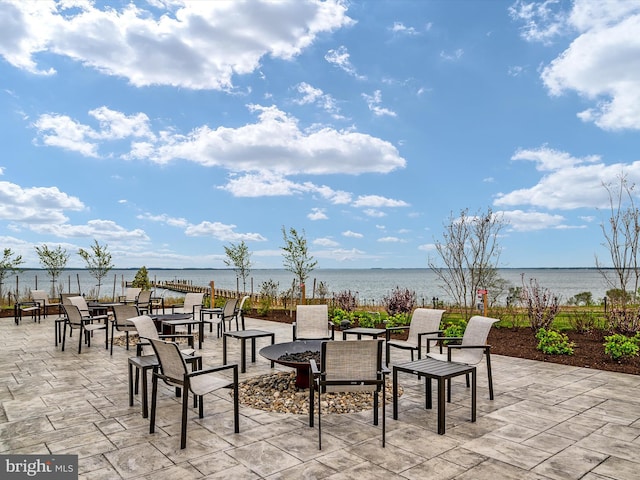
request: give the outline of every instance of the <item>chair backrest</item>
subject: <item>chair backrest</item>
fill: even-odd
[[[329,328],[328,317],[328,308],[326,304],[323,305],[298,305],[296,311],[296,339],[322,339],[331,337],[331,332]]]
[[[225,303],[223,307],[222,317],[225,319],[231,318],[235,316],[237,311],[236,308],[238,303],[238,299],[236,298],[231,298],[233,299],[228,299]]]
[[[341,392],[374,391],[379,387],[374,384],[357,385],[357,381],[375,381],[381,379],[382,361],[382,345],[384,340],[380,339],[343,342],[339,341],[326,341],[322,343],[321,354],[321,372],[325,375],[325,379],[329,381],[344,381],[345,385],[327,385],[326,392]]]
[[[185,313],[193,313],[194,317],[198,315],[199,309],[202,305],[204,296],[204,293],[188,293],[185,295],[183,311]]]
[[[139,316],[138,310],[136,306],[129,304],[124,305],[113,305],[113,311],[115,323],[115,327],[119,330],[123,328],[127,330],[135,329],[135,325],[128,320],[130,319]]]
[[[130,318],[129,321],[134,324],[140,338],[153,339],[159,339],[159,335],[155,324],[152,318],[146,315],[142,315],[136,317]],[[142,355],[151,355],[154,353],[152,345],[143,345],[142,350]]]
[[[250,298],[250,296],[246,295],[247,296],[243,296],[238,307],[238,311],[239,313],[242,312],[244,305],[246,301],[246,300]]]
[[[463,335],[462,345],[486,345],[489,332],[493,324],[500,320],[482,316],[474,316],[470,318]],[[481,349],[465,349],[465,363],[472,364],[477,364],[482,360],[484,351]]]
[[[72,304],[63,304],[63,308],[65,311],[69,325],[73,328],[81,328],[82,322],[82,315],[78,307]]]
[[[132,287],[127,287],[125,290],[125,302],[131,302],[131,303],[135,302],[138,296],[142,290],[142,288]]]
[[[90,314],[88,306],[84,297],[80,296],[75,296],[71,297],[68,297],[68,300],[71,304],[76,306],[80,312],[82,316],[88,317]]]
[[[71,303],[69,300],[69,298],[76,296],[82,296],[78,293],[63,293],[60,295],[61,303],[64,305],[70,305]]]
[[[430,309],[424,308],[416,308],[412,314],[407,341],[415,345],[418,345],[418,333],[433,332],[439,330],[442,317],[445,311],[445,310]],[[437,333],[431,335],[427,335],[427,337],[438,337]]]
[[[31,290],[31,296],[32,300],[41,304],[42,305],[46,305],[50,302],[48,302],[48,297],[45,291],[41,290]]]
[[[152,347],[156,355],[166,382],[172,385],[182,385],[184,382],[184,376],[188,372],[186,364],[177,344],[173,342],[164,341],[159,339],[150,339]]]
[[[137,297],[136,304],[139,308],[140,307],[148,308],[149,306],[152,292],[149,290],[142,290]]]

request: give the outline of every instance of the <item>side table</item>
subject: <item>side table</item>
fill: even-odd
[[[274,343],[275,337],[275,333],[259,330],[253,330],[248,330],[231,331],[223,333],[223,364],[227,365],[227,338],[230,337],[240,339],[241,343],[241,373],[246,373],[246,340],[251,339],[251,362],[255,364],[255,356],[256,347],[255,349],[256,338],[265,337],[270,337],[272,346]],[[271,362],[271,368],[275,367],[273,359]]]
[[[393,366],[393,417],[396,421],[398,417],[398,372],[403,372],[426,377],[425,388],[425,409],[432,409],[431,379],[437,380],[438,411],[437,416],[438,434],[445,434],[445,390],[446,386],[445,379],[449,385],[447,402],[451,402],[450,379],[460,375],[465,375],[470,373],[472,377],[471,388],[471,422],[476,422],[476,367],[458,363],[441,361],[430,358]]]
[[[343,331],[343,340],[347,340],[347,335],[357,335],[357,339],[360,341],[363,335],[372,337],[375,339],[377,339],[379,335],[385,335],[386,329],[355,327],[357,328],[351,328]]]

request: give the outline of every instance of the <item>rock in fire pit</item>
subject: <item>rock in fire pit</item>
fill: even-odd
[[[309,414],[308,408],[309,394],[308,390],[301,390],[296,388],[296,372],[292,371],[265,375],[249,379],[239,384],[239,400],[242,405],[265,411],[279,413],[302,414]],[[371,393],[330,393],[322,395],[322,413],[354,413],[374,408]],[[392,398],[392,381],[387,377],[385,392],[387,404],[391,404]],[[397,394],[402,395],[403,389],[399,385]]]

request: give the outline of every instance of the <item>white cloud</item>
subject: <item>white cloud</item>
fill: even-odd
[[[380,90],[376,90],[372,96],[363,93],[362,96],[365,100],[368,106],[369,110],[373,112],[377,116],[387,116],[396,117],[397,115],[394,111],[380,106],[381,102],[382,102]]]
[[[358,207],[374,207],[378,208],[383,207],[406,207],[410,205],[402,200],[391,199],[377,195],[361,195],[354,201],[353,206]]]
[[[420,34],[416,31],[416,29],[412,27],[408,27],[401,22],[394,22],[393,26],[389,29],[395,33],[408,35],[412,36]]]
[[[383,237],[379,239],[378,238],[378,242],[387,243],[406,243],[406,240],[404,240],[400,238],[392,236],[387,236],[389,237]]]
[[[342,231],[342,235],[346,237],[353,238],[363,238],[364,235],[360,233],[348,230],[343,232]]]
[[[440,57],[445,60],[450,61],[456,61],[460,59],[463,55],[465,50],[461,49],[456,49],[453,53],[449,53],[442,51],[440,53]]]
[[[362,212],[366,215],[370,217],[377,218],[385,217],[387,215],[386,213],[379,210],[373,209],[366,209]]]
[[[338,108],[336,100],[330,94],[326,94],[320,89],[316,88],[305,82],[302,82],[296,86],[296,90],[303,96],[301,98],[294,100],[294,103],[301,105],[311,104],[315,104],[330,114],[336,119],[345,119],[340,113],[340,109]]]
[[[312,212],[310,212],[306,217],[313,221],[318,220],[326,220],[329,218],[326,214],[326,210],[322,208],[312,208]]]
[[[359,75],[350,60],[350,54],[345,46],[341,46],[336,49],[332,49],[328,51],[324,58],[328,62],[343,70],[348,74],[354,77],[362,80],[366,79],[366,77]]]
[[[148,160],[160,164],[165,164],[182,159],[210,167],[217,166],[236,172],[269,171],[282,175],[305,174],[358,174],[367,172],[386,173],[405,166],[406,162],[392,144],[372,136],[348,130],[337,130],[327,127],[308,131],[300,130],[298,120],[273,106],[248,105],[249,110],[258,114],[258,122],[234,128],[220,127],[214,130],[205,125],[197,128],[186,134],[179,134],[169,130],[153,133],[146,124],[146,116],[139,114],[128,116],[107,109],[110,119],[119,119],[117,136],[122,137],[127,129],[132,140],[131,150],[122,154],[122,158]],[[43,115],[34,123],[44,144],[60,147],[93,157],[98,155],[98,141],[106,142],[114,137],[114,122],[107,121],[107,117],[101,117],[103,128],[93,128],[61,115]],[[96,109],[89,113],[95,117]]]
[[[330,238],[326,237],[324,238],[318,238],[313,241],[313,244],[318,246],[331,248],[336,247],[340,244],[339,243]]]
[[[418,246],[418,250],[430,252],[436,250],[436,245],[434,244],[423,244]]]
[[[255,0],[249,9],[244,2],[154,2],[154,10],[144,8],[142,3],[130,3],[119,10],[112,8],[101,10],[88,1],[56,2],[11,0],[0,3],[0,54],[12,65],[38,74],[54,74],[54,70],[40,67],[37,60],[43,52],[63,56],[107,74],[124,77],[135,86],[164,85],[195,89],[232,89],[234,75],[248,74],[257,70],[264,55],[289,61],[313,43],[318,35],[351,25],[353,21],[346,14],[347,6],[340,0],[314,1],[286,0],[276,2]]]
[[[576,115],[585,122],[591,122],[605,130],[640,129],[640,29],[640,2],[624,0],[610,0],[604,1],[576,0],[572,2],[570,10],[564,10],[566,3],[552,0],[541,2],[517,1],[510,10],[513,18],[524,23],[523,35],[527,40],[548,43],[553,39],[563,36],[575,35],[574,39],[562,53],[542,69],[541,78],[552,96],[560,95],[568,91],[575,92],[594,104]]]
[[[512,211],[504,211],[495,213],[502,215],[504,220],[508,222],[511,229],[515,231],[523,232],[540,230],[552,228],[568,228],[564,223],[566,220],[563,216],[550,214],[541,212],[525,212],[521,210],[514,210]]]
[[[80,211],[85,209],[85,205],[78,198],[62,192],[56,187],[23,187],[10,182],[0,181],[0,219],[34,225],[39,224],[62,224],[68,220],[64,211]]]
[[[150,240],[144,230],[137,228],[132,230],[128,230],[115,222],[110,220],[95,219],[89,221],[84,225],[56,224],[49,224],[35,225],[31,226],[32,230],[42,235],[52,235],[61,238],[89,238],[112,243],[121,244],[147,243]]]
[[[257,241],[265,241],[266,239],[261,235],[257,233],[239,233],[235,232],[236,225],[229,225],[218,222],[212,222],[204,221],[196,225],[189,225],[185,230],[186,235],[195,237],[208,236],[224,242]]]
[[[531,187],[518,189],[507,193],[498,193],[494,201],[494,205],[503,207],[528,205],[540,208],[567,210],[582,208],[601,208],[608,206],[608,195],[602,184],[616,183],[622,172],[626,175],[630,183],[640,183],[640,160],[629,164],[616,164],[606,165],[596,155],[583,158],[576,158],[567,153],[554,150],[547,147],[533,150],[521,150],[514,155],[513,159],[531,161],[536,164],[536,168],[545,174],[537,184]]]

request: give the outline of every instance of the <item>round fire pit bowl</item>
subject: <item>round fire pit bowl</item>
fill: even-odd
[[[300,389],[305,389],[309,388],[309,372],[310,368],[309,353],[315,353],[319,359],[322,340],[296,340],[296,341],[274,344],[263,348],[259,351],[260,355],[271,361],[296,369],[296,387]]]

